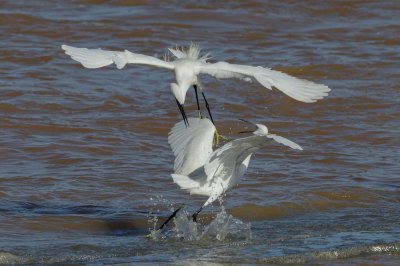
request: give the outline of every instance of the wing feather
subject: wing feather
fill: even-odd
[[[267,137],[272,139],[279,143],[287,146],[293,149],[303,150],[301,146],[290,140],[281,136],[280,136],[273,134],[268,134]]]
[[[175,174],[171,174],[172,180],[173,178],[174,183],[178,184],[182,189],[189,190],[197,188],[200,186],[200,183],[196,181],[191,179],[187,176],[185,175]]]
[[[122,69],[125,65],[129,63],[134,64],[141,64],[170,69],[174,69],[174,65],[170,62],[164,61],[154,57],[145,55],[132,53],[127,50],[123,51],[111,51],[99,49],[95,49],[79,48],[66,45],[62,45],[61,47],[65,52],[69,56],[76,61],[80,62],[84,67],[89,68],[100,68],[115,63],[118,69]]]
[[[229,178],[236,172],[236,168],[239,167],[246,158],[260,148],[268,143],[268,139],[264,136],[258,136],[253,136],[247,137],[234,140],[226,144],[220,148],[216,150],[211,154],[204,167],[207,177],[207,181],[211,181],[215,177],[225,179]]]
[[[113,58],[120,52],[107,51],[99,49],[92,49],[90,50],[86,48],[77,48],[65,45],[61,46],[65,53],[70,56],[76,61],[80,62],[84,67],[89,68],[98,68],[103,67],[109,65],[113,63]]]
[[[241,165],[246,158],[260,148],[267,145],[272,139],[277,142],[295,149],[303,150],[298,144],[297,144],[283,137],[273,134],[269,134],[267,135],[256,135],[234,140],[226,144],[212,153],[204,166],[205,172],[207,176],[207,181],[211,181],[215,177],[226,179],[232,176],[237,169],[237,167]]]
[[[200,73],[208,74],[217,78],[243,78],[245,76],[253,78],[266,88],[271,89],[274,87],[296,100],[309,103],[314,102],[328,95],[330,90],[327,86],[291,76],[282,72],[258,66],[258,67],[234,64],[230,64],[226,62],[218,62],[213,64],[209,63],[203,63],[200,68]]]
[[[188,175],[198,168],[204,165],[209,156],[212,152],[212,144],[215,131],[215,127],[209,119],[192,118],[188,118],[190,127],[186,127],[183,121],[176,124],[171,130],[168,137],[168,142],[170,145],[175,156],[174,169],[175,174]]]

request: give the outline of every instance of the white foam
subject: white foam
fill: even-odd
[[[185,209],[181,210],[173,220],[174,226],[172,229],[161,232],[157,230],[152,230],[150,235],[153,240],[169,239],[178,238],[187,241],[201,241],[216,240],[220,241],[237,240],[241,239],[247,241],[252,238],[251,227],[251,223],[246,223],[234,217],[226,212],[223,206],[221,210],[209,224],[204,225],[193,221],[191,216]]]

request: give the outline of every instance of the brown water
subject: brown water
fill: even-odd
[[[212,263],[269,264],[293,263],[336,264],[398,264],[400,260],[400,74],[400,4],[396,1],[206,1],[169,2],[116,0],[48,1],[6,1],[0,2],[0,75],[0,263],[43,264],[109,264],[151,262],[181,264]],[[163,235],[150,239],[144,237],[154,225],[151,217],[165,219],[173,208],[185,201],[189,214],[203,204],[205,197],[191,196],[172,183],[173,155],[167,143],[167,132],[181,117],[169,90],[172,74],[162,70],[130,65],[121,71],[113,67],[91,70],[85,69],[65,55],[60,48],[61,44],[95,48],[128,49],[135,52],[162,57],[170,46],[185,45],[194,41],[213,54],[213,60],[225,60],[235,63],[267,66],[327,85],[333,89],[327,99],[311,104],[297,102],[276,91],[270,92],[258,84],[229,80],[220,81],[205,77],[204,82],[217,125],[223,134],[235,133],[244,127],[238,117],[267,124],[272,131],[292,139],[304,148],[304,152],[295,152],[276,145],[261,150],[254,158],[242,183],[224,198],[225,213],[218,204],[204,210],[198,230],[182,214],[175,225]],[[190,89],[186,109],[191,116],[197,115],[194,94]]]

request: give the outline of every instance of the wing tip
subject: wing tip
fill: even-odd
[[[253,76],[260,84],[269,89],[275,88],[281,91],[290,97],[299,101],[307,103],[312,103],[327,96],[331,90],[328,86],[305,79],[295,77],[286,73],[276,70],[267,69],[271,71],[270,76],[263,72],[255,73]],[[261,69],[265,70],[265,68],[259,67]]]
[[[298,146],[294,148],[302,151],[303,151],[303,149],[300,145],[296,145]]]
[[[62,44],[61,47],[64,51],[67,51],[72,49],[76,47],[73,47],[68,45]]]

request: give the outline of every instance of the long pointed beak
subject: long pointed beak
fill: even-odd
[[[237,132],[240,134],[251,133],[255,132],[250,130],[248,131],[243,131]]]
[[[176,100],[178,107],[182,116],[186,127],[189,127],[189,123],[185,112],[184,109],[183,105],[180,104],[178,100]]]
[[[256,129],[256,128],[253,130],[240,131],[239,134],[249,133],[253,133]],[[244,122],[250,124],[255,127],[254,123],[251,122],[247,120],[239,118],[239,120]]]
[[[245,119],[240,118],[237,120],[239,120],[246,123],[253,125],[255,125],[253,123]]]

